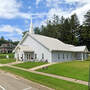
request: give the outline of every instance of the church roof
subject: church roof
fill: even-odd
[[[76,46],[68,44],[63,43],[63,42],[57,39],[45,36],[36,34],[28,34],[31,36],[43,45],[51,51],[66,51],[79,52],[84,52],[84,51],[86,48],[86,46]]]
[[[33,51],[33,49],[31,47],[27,46],[21,46],[21,44],[25,39],[28,35],[32,37],[34,39],[39,43],[49,50],[52,51],[64,51],[77,52],[85,52],[85,49],[87,53],[88,51],[86,48],[86,46],[76,46],[68,44],[66,44],[61,41],[57,39],[45,36],[41,35],[35,34],[26,33],[26,35],[24,37],[19,43],[13,52],[15,52],[15,51],[20,45],[20,48],[24,51]]]

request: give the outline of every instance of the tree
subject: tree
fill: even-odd
[[[40,34],[40,28],[39,27],[36,27],[34,28],[35,34]]]
[[[62,16],[60,19],[58,16],[54,15],[53,20],[48,20],[47,22],[47,26],[43,26],[41,30],[41,34],[47,36],[51,37],[56,38],[66,43],[72,44],[76,44],[77,46],[77,39],[76,34],[77,28],[79,25],[79,21],[75,13],[74,16],[73,14],[71,18],[66,18],[66,19]]]
[[[71,44],[77,45],[78,43],[78,36],[79,32],[78,34],[78,29],[80,25],[79,19],[78,18],[76,14],[73,14],[70,19],[70,24],[72,36],[72,40]]]
[[[70,43],[69,44],[71,43],[72,34],[70,28],[71,30],[69,18],[68,18],[66,19],[65,19],[63,24],[61,26],[61,31],[60,29],[61,33],[61,40],[66,43]]]
[[[74,30],[77,29],[77,28],[80,24],[79,20],[76,14],[73,14],[70,19],[71,28]]]
[[[59,24],[60,22],[60,20],[58,16],[56,15],[53,16],[52,24],[55,25]]]
[[[19,41],[16,41],[12,42],[14,45],[16,45],[20,42]]]
[[[90,10],[88,10],[88,12],[84,15],[85,21],[84,20],[84,25],[89,26],[90,26]]]
[[[8,39],[8,42],[10,43],[14,42],[10,39]]]
[[[23,34],[22,37],[24,37],[24,35],[29,31],[25,31],[21,34]]]
[[[83,37],[85,45],[87,45],[87,46],[90,51],[90,9],[84,16],[85,20],[83,25],[83,29],[84,33]]]
[[[9,41],[5,40],[3,36],[1,36],[0,41],[0,46],[3,44],[8,42]]]
[[[90,27],[81,25],[79,31],[80,36],[79,37],[79,45],[86,45],[90,51]]]
[[[1,40],[5,40],[3,36],[1,36]]]
[[[80,26],[79,31],[79,45],[86,45],[90,51],[90,9],[84,16],[85,19],[83,25]]]
[[[58,29],[59,23],[58,24],[59,20],[57,19],[59,19],[57,15],[56,17],[54,14],[53,20],[47,20],[47,26],[44,26],[42,25],[40,34],[50,37],[57,38],[58,40],[59,36],[59,27]]]

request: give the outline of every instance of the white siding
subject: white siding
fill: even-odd
[[[76,58],[77,60],[81,60],[82,58],[82,53],[76,53]]]
[[[33,48],[35,54],[37,54],[37,59],[40,60],[42,59],[42,52],[44,55],[44,60],[48,60],[48,62],[51,62],[51,53],[48,49],[43,46],[38,42],[31,37],[32,36],[27,36],[21,45],[26,45],[31,47],[32,48]]]
[[[62,52],[54,51],[52,53],[52,62],[59,62],[70,61],[75,60],[75,53],[69,52],[64,52],[60,51]],[[58,55],[60,55],[60,58],[58,58]]]
[[[23,61],[22,60],[21,58],[23,54],[24,57],[24,52],[20,51],[19,50],[18,48],[15,53],[15,59]]]

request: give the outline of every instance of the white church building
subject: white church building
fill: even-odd
[[[13,51],[15,54],[15,56],[16,60],[27,61],[41,61],[56,62],[62,62],[67,61],[78,60],[82,60],[82,61],[87,59],[88,57],[88,53],[87,55],[88,50],[86,46],[76,46],[68,44],[66,44],[61,41],[57,39],[41,35],[35,34],[34,33],[33,27],[32,25],[32,21],[30,27],[29,33],[28,31],[25,35]]]

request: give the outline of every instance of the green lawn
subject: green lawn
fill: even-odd
[[[82,80],[87,81],[88,81],[88,79],[89,67],[90,61],[82,61],[84,62],[80,61],[73,61],[71,62],[67,62],[55,64],[51,66],[48,67],[48,69],[43,69],[45,70],[41,69],[37,70],[38,71],[48,73],[59,75],[73,78]]]
[[[10,59],[12,58],[8,59],[0,59],[0,64],[5,64],[15,62],[15,59]]]
[[[31,68],[45,64],[48,64],[44,62],[23,62],[25,63],[16,64],[13,66],[21,67],[27,69]]]
[[[8,58],[14,58],[14,54],[13,53],[9,53],[9,54],[0,54],[0,59],[5,59],[7,55],[10,57]]]
[[[56,90],[86,90],[89,88],[87,86],[79,84],[66,81],[54,78],[50,77],[37,74],[36,74],[22,70],[13,68],[6,66],[2,67],[0,67],[0,69],[5,71],[10,72],[14,74],[18,75],[25,78],[29,80],[31,80],[35,82],[38,82],[39,83],[47,86],[55,89]]]

